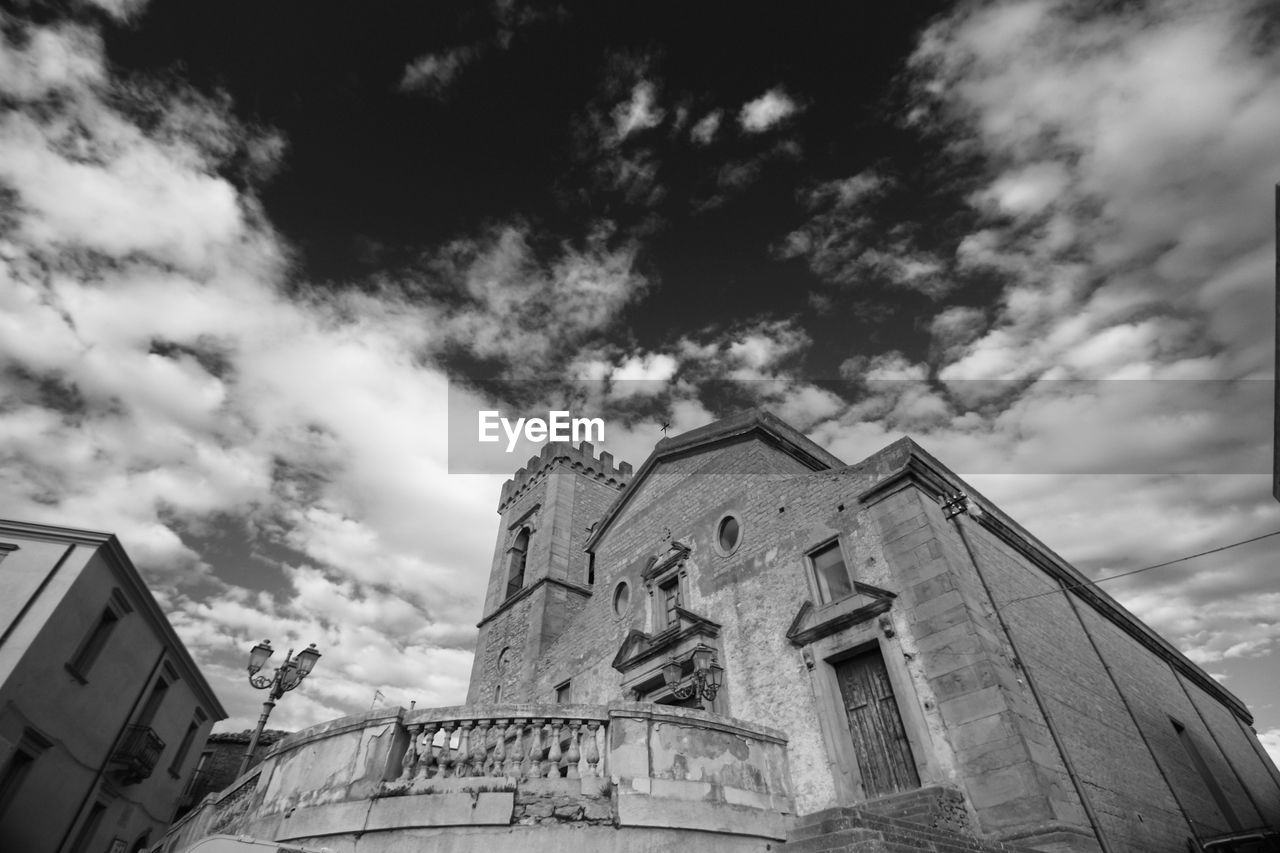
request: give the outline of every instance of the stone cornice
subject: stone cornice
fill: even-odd
[[[852,626],[868,621],[889,610],[896,595],[891,592],[855,582],[855,586],[859,595],[873,599],[867,604],[851,610],[841,610],[811,625],[804,627],[811,617],[816,618],[819,611],[809,599],[803,602],[786,634],[788,640],[797,646],[805,646]]]
[[[508,610],[517,603],[529,597],[537,589],[546,584],[555,585],[585,597],[593,596],[593,590],[589,587],[556,578],[543,577],[524,587],[520,591],[501,602],[495,610],[483,618],[475,625],[478,629]]]

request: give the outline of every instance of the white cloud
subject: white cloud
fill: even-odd
[[[751,133],[759,133],[771,129],[787,118],[799,111],[799,105],[780,88],[773,88],[757,98],[744,104],[739,113],[738,120],[744,131]]]
[[[713,110],[700,119],[690,130],[690,136],[692,140],[701,145],[709,145],[714,139],[720,127],[723,117],[722,110]]]
[[[403,92],[416,92],[435,97],[441,97],[476,55],[476,49],[469,47],[460,47],[449,50],[421,56],[406,65],[399,84],[399,90]]]
[[[1253,3],[1198,4],[1169,0],[1079,16],[1070,4],[1037,0],[970,6],[928,29],[913,60],[921,106],[915,118],[990,158],[990,178],[970,199],[987,221],[962,241],[956,258],[963,267],[1009,276],[1002,315],[942,372],[947,375],[1045,375],[1098,377],[1164,375],[1245,376],[1269,372],[1273,346],[1267,317],[1273,294],[1265,258],[1273,258],[1269,221],[1255,213],[1270,207],[1270,186],[1257,183],[1256,175],[1280,172],[1274,140],[1280,132],[1280,114],[1266,106],[1280,100],[1280,51],[1256,38]]]
[[[615,131],[619,139],[624,139],[635,133],[658,126],[664,120],[665,112],[658,107],[656,102],[657,98],[655,86],[650,81],[641,81],[633,87],[629,101],[617,105],[613,112]]]
[[[536,259],[526,226],[514,224],[439,251],[424,273],[454,285],[462,300],[446,307],[423,298],[417,282],[388,282],[367,291],[313,288],[286,279],[288,251],[263,219],[254,195],[217,176],[238,153],[268,163],[284,150],[279,135],[255,136],[236,123],[226,102],[175,89],[122,89],[107,75],[96,37],[80,29],[35,29],[21,50],[5,43],[0,78],[15,106],[0,119],[0,175],[15,194],[11,226],[0,241],[0,367],[6,404],[0,412],[0,501],[13,518],[116,532],[169,608],[175,625],[233,714],[232,728],[250,724],[260,699],[243,683],[242,658],[252,642],[271,636],[279,646],[317,642],[325,655],[316,674],[272,722],[293,728],[366,707],[375,689],[392,699],[442,705],[462,700],[490,550],[499,477],[450,477],[444,375],[429,359],[454,347],[537,371],[612,323],[646,285],[632,269],[633,248],[607,248],[604,233]],[[144,131],[118,105],[142,97],[160,120]],[[56,89],[61,97],[35,110],[24,105]]]
[[[1280,765],[1280,728],[1272,728],[1258,733],[1259,738],[1274,764]]]

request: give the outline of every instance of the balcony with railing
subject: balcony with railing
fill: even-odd
[[[148,778],[154,769],[165,747],[165,743],[150,727],[143,725],[130,725],[126,729],[111,759],[112,771],[123,784],[135,784]]]
[[[208,797],[171,829],[165,848],[178,851],[211,834],[228,833],[297,844],[345,849],[357,840],[361,851],[398,850],[438,835],[459,851],[487,851],[517,842],[510,833],[520,832],[519,849],[557,851],[569,845],[607,851],[666,845],[670,832],[696,830],[718,851],[756,850],[784,838],[793,814],[784,736],[780,732],[702,711],[643,703],[608,705],[496,705],[373,712],[320,725],[283,739],[264,761],[221,794]]]

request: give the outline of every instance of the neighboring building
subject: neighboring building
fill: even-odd
[[[317,725],[281,740],[254,773],[203,804],[165,836],[163,853],[179,853],[204,837],[231,834],[366,853],[446,848],[454,852],[696,849],[732,853],[839,851],[1080,851],[1122,853],[1252,850],[1280,827],[1280,774],[1258,743],[1248,711],[1238,699],[908,438],[849,466],[770,414],[752,411],[661,442],[637,471],[583,445],[549,444],[501,489],[499,529],[466,705],[439,709],[382,709]]]
[[[213,724],[227,715],[114,535],[0,520],[0,742],[0,850],[27,853],[123,853],[142,850],[159,839],[172,817]]]
[[[251,739],[253,730],[246,731],[210,733],[201,752],[182,798],[176,817],[181,817],[208,794],[221,791],[236,780],[246,750]],[[260,736],[246,770],[257,766],[276,742],[290,733],[282,730],[264,730]]]

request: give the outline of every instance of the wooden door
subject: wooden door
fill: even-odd
[[[907,739],[885,666],[879,650],[874,649],[838,663],[835,667],[852,739],[866,794],[869,798],[920,787],[920,783],[910,745]]]

